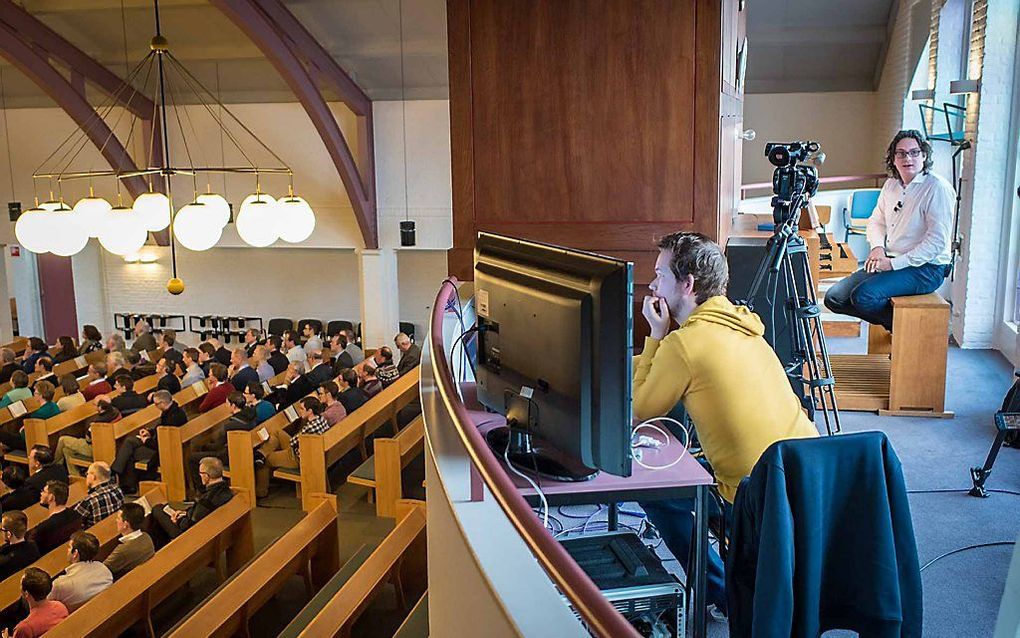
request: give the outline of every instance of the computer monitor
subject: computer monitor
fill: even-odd
[[[475,252],[474,282],[479,344],[476,377],[478,397],[484,406],[506,415],[509,427],[488,433],[489,444],[499,456],[506,455],[516,468],[560,480],[587,480],[600,470],[619,476],[631,475],[631,386],[633,264],[603,255],[483,232],[478,235]]]

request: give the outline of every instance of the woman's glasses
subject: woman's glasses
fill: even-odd
[[[908,151],[897,150],[894,154],[897,159],[915,158],[919,157],[922,153],[922,149],[912,149]]]

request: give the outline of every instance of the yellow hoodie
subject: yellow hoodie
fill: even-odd
[[[765,327],[758,316],[745,307],[734,306],[725,296],[714,296],[700,304],[680,327],[661,340],[646,338],[642,354],[635,358],[633,385],[634,416],[639,420],[665,415],[681,400],[694,423],[704,451],[715,472],[721,495],[732,503],[740,479],[748,475],[762,453],[777,440],[818,436],[817,430],[802,410],[779,360],[763,337]]]

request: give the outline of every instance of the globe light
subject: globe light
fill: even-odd
[[[196,202],[184,206],[178,211],[173,223],[173,232],[176,239],[182,246],[194,251],[203,251],[212,247],[220,240],[223,228],[216,215],[207,205]]]
[[[89,240],[88,231],[83,227],[77,214],[71,210],[50,211],[45,223],[49,230],[49,251],[56,255],[67,257],[75,254],[84,249]]]
[[[280,238],[291,243],[301,242],[307,239],[313,232],[315,225],[315,217],[310,205],[302,198],[291,194],[277,201],[277,222]]]
[[[100,244],[108,251],[121,256],[136,252],[141,249],[147,238],[147,231],[135,211],[131,208],[118,206],[111,209],[107,216],[107,221],[104,225],[99,235]]]
[[[253,193],[243,200],[236,221],[237,231],[242,240],[254,247],[265,247],[275,242],[279,237],[279,230],[277,220],[276,201],[273,197],[263,193]]]
[[[163,193],[155,192],[145,192],[135,200],[133,207],[144,230],[156,232],[164,230],[169,226],[171,219],[171,209],[169,199]]]
[[[39,208],[45,211],[71,210],[69,206],[61,200],[49,200],[39,205]]]
[[[230,217],[230,207],[225,198],[218,194],[214,193],[206,193],[199,195],[196,199],[196,203],[202,204],[206,206],[207,214],[217,221],[221,227],[225,226],[229,221]]]
[[[15,234],[18,241],[26,250],[35,253],[44,253],[48,252],[49,239],[48,234],[50,229],[48,224],[50,212],[41,208],[33,208],[25,211],[19,216],[15,226]]]
[[[106,218],[112,207],[110,203],[102,198],[93,197],[90,192],[90,196],[83,198],[76,203],[73,208],[77,221],[86,234],[86,239],[90,237],[98,237],[102,226],[105,222]]]

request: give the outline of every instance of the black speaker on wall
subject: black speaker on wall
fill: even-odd
[[[407,247],[416,245],[416,237],[415,222],[412,220],[400,221],[400,234],[401,246]]]

